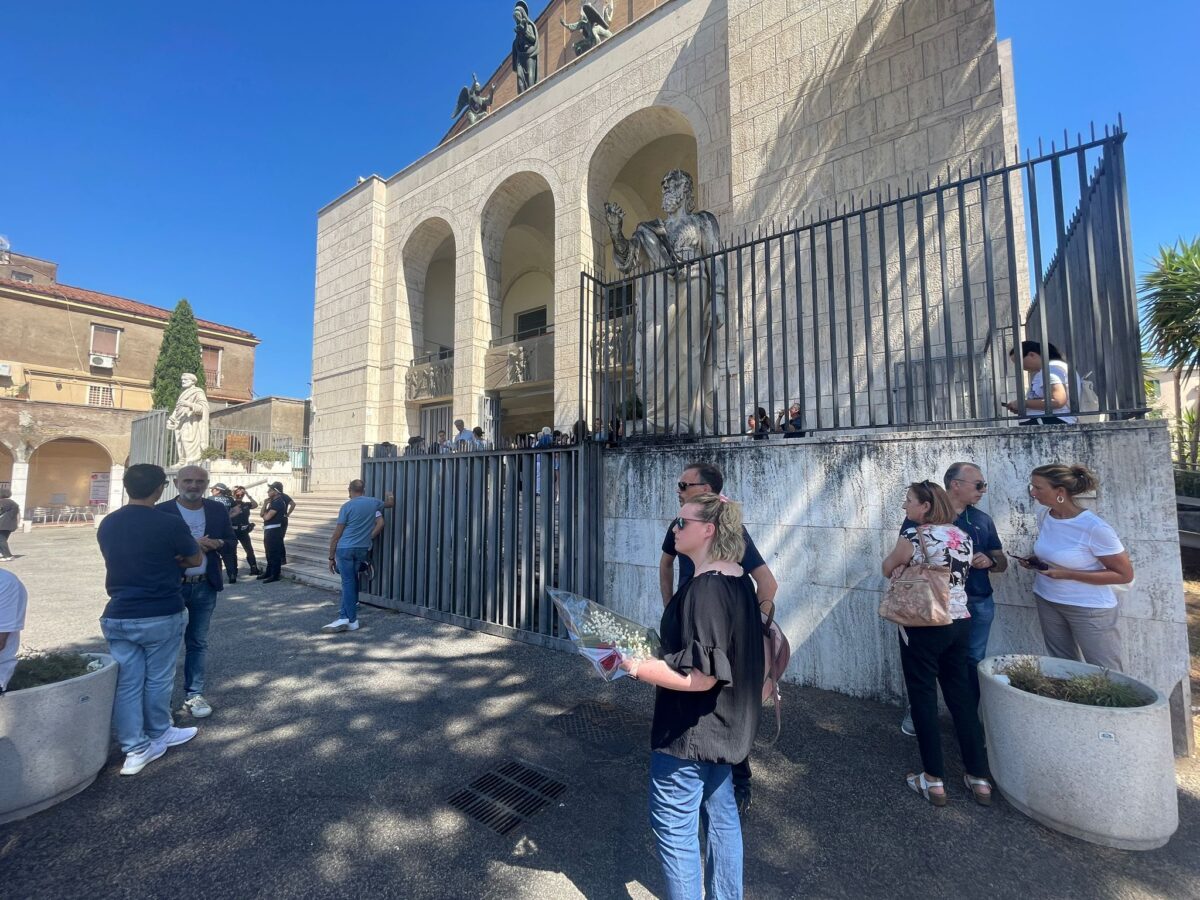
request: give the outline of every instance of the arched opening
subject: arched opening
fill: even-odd
[[[448,430],[452,419],[451,402],[453,391],[457,247],[451,227],[443,218],[432,218],[419,225],[406,243],[403,252],[403,280],[410,326],[410,362],[405,377],[405,398],[410,433],[423,435],[431,441],[439,430]]]
[[[698,166],[698,145],[694,130],[685,114],[668,107],[654,106],[639,110],[625,118],[609,131],[596,147],[589,164],[587,187],[587,207],[590,216],[593,241],[593,259],[600,261],[606,270],[612,270],[611,243],[604,214],[604,203],[615,202],[625,210],[626,235],[640,222],[661,218],[661,184],[664,174],[673,169],[682,169],[692,175],[701,206],[704,200],[704,188]]]
[[[56,521],[63,510],[87,509],[108,503],[112,462],[109,452],[101,445],[93,441],[75,437],[61,437],[42,443],[29,457],[29,477],[26,501],[29,519],[35,519],[35,510],[43,509],[56,513],[50,521]]]
[[[554,427],[555,221],[555,200],[548,181],[537,173],[523,172],[511,176],[498,187],[484,207],[481,232],[488,291],[488,319],[491,334],[484,365],[484,391],[493,412],[490,438],[499,446],[506,446],[547,425]]]
[[[0,443],[0,487],[10,487],[12,479],[14,457],[10,449],[2,443]]]

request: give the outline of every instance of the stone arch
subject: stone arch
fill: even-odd
[[[402,245],[399,272],[399,296],[397,302],[407,315],[398,315],[396,319],[408,322],[407,334],[402,334],[401,358],[412,360],[434,350],[433,343],[440,348],[452,349],[454,345],[454,306],[456,295],[457,256],[460,244],[456,232],[447,218],[431,214],[413,228]],[[448,267],[448,279],[442,277],[445,273],[432,271],[436,268]],[[430,284],[431,273],[435,280]]]
[[[92,474],[112,473],[113,457],[111,450],[99,441],[72,435],[58,435],[41,441],[30,455],[26,504],[27,508],[61,506],[88,506],[91,496]]]
[[[592,260],[600,262],[603,267],[611,264],[603,209],[606,201],[615,200],[626,211],[626,234],[637,222],[660,217],[661,213],[657,191],[663,175],[672,168],[683,168],[693,174],[699,201],[703,204],[705,186],[718,170],[715,162],[706,159],[705,149],[710,145],[707,120],[689,99],[675,97],[682,109],[659,102],[632,104],[617,118],[610,117],[604,130],[598,131],[589,151],[587,172],[583,181],[585,246],[591,237]]]

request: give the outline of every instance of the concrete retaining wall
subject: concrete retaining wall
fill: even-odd
[[[1058,428],[998,427],[945,432],[833,435],[798,440],[740,441],[703,448],[630,448],[605,454],[605,601],[619,613],[656,626],[661,613],[656,571],[667,520],[676,513],[675,483],[686,463],[698,457],[719,464],[726,474],[726,493],[743,502],[748,528],[780,583],[778,615],[793,645],[789,681],[855,695],[899,701],[903,690],[895,628],[876,616],[884,581],[879,565],[896,540],[906,483],[925,478],[938,480],[952,461],[972,461],[981,466],[991,487],[980,506],[993,516],[1005,547],[1020,554],[1030,552],[1036,531],[1035,504],[1027,495],[1028,476],[1034,466],[1055,461],[1085,463],[1097,472],[1101,485],[1096,497],[1084,502],[1113,525],[1132,555],[1137,581],[1121,598],[1121,623],[1128,673],[1156,687],[1170,699],[1177,754],[1192,752],[1186,621],[1166,424],[1161,422],[1125,422]],[[1032,594],[1032,574],[1015,567],[993,578],[998,606],[988,653],[1045,653]]]

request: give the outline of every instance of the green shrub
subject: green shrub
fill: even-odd
[[[6,689],[12,691],[36,687],[67,680],[86,674],[91,659],[74,652],[48,652],[32,651],[18,658],[14,673]]]
[[[1106,671],[1099,673],[1075,675],[1065,679],[1047,676],[1041,671],[1037,658],[1025,657],[1007,664],[1001,672],[1009,678],[1012,687],[1041,696],[1073,703],[1096,706],[1122,708],[1145,706],[1151,702],[1133,686],[1112,680]]]
[[[201,458],[204,460],[213,460],[221,458],[222,454],[221,450],[215,447],[210,446],[203,449],[201,453]]]
[[[248,463],[253,459],[253,455],[249,450],[243,449],[236,449],[229,452],[229,459],[235,462],[244,463],[242,464]]]
[[[290,459],[288,452],[282,450],[268,449],[256,451],[253,455],[254,460],[261,463],[274,463],[285,462]]]

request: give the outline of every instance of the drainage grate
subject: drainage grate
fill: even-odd
[[[550,723],[559,730],[569,735],[581,738],[614,752],[627,752],[633,749],[637,740],[644,739],[648,724],[645,719],[624,708],[600,701],[586,701],[553,718]]]
[[[490,828],[500,834],[505,835],[563,794],[567,785],[538,770],[511,760],[474,780],[468,787],[458,790],[448,800],[450,806],[463,812],[470,818]]]

